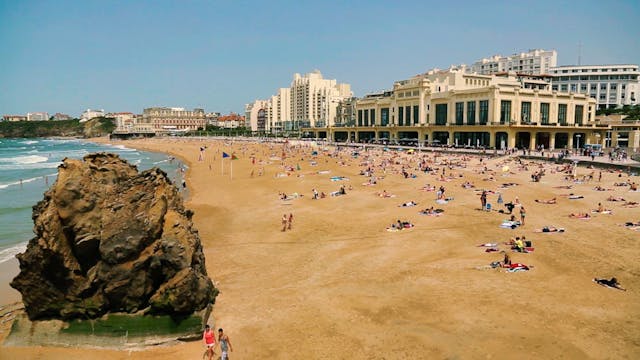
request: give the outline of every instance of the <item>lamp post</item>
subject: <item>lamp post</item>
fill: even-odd
[[[577,144],[577,148],[578,154],[581,154],[580,147],[580,142],[581,134],[576,134]]]

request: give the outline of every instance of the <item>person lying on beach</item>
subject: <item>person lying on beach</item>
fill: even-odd
[[[568,194],[568,199],[572,199],[570,200],[577,199],[582,199],[585,197],[581,195],[577,195],[571,194],[569,196]]]
[[[558,228],[554,226],[544,226],[543,228],[539,229],[535,229],[534,232],[539,233],[548,233],[561,232],[565,232],[565,229],[563,228]]]
[[[435,191],[435,186],[429,185],[431,184],[426,184],[426,185],[419,189],[419,190],[426,191]]]
[[[557,200],[555,196],[554,198],[553,198],[549,200],[543,200],[535,199],[535,202],[539,203],[548,204],[556,204],[557,202]]]
[[[406,221],[402,221],[398,219],[395,224],[394,222],[389,228],[386,229],[401,230],[407,228],[412,228],[414,225],[411,223]]]
[[[638,207],[640,204],[640,203],[633,201],[628,201],[621,205],[624,207],[631,208]]]
[[[611,189],[604,188],[598,185],[598,186],[595,187],[594,190],[599,191],[609,191],[613,190]]]
[[[590,219],[591,217],[591,215],[587,213],[572,213],[568,216],[571,218],[586,219]]]
[[[424,209],[420,211],[420,214],[425,215],[439,215],[445,211],[442,209],[434,209],[433,205],[432,207]]]
[[[382,198],[388,198],[395,197],[395,195],[387,193],[386,190],[382,190],[384,191],[377,193],[377,197],[378,196]]]
[[[626,201],[625,199],[619,196],[610,196],[605,200],[615,202],[622,201]]]
[[[624,225],[624,226],[629,227],[636,227],[640,226],[640,221],[636,222],[626,222]]]
[[[409,201],[411,202],[402,203],[404,204],[399,205],[399,207],[412,207],[417,205],[417,203],[413,201]]]
[[[612,279],[602,279],[594,278],[593,281],[600,285],[607,287],[618,289],[623,291],[627,290],[620,285],[615,277],[610,278]]]

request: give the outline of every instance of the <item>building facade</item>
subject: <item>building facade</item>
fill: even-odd
[[[115,120],[116,128],[115,130],[119,132],[132,132],[133,128],[136,123],[136,117],[134,113],[128,112],[118,112],[116,113],[108,113],[104,116],[108,118],[112,118]]]
[[[30,112],[28,113],[27,114],[27,121],[48,121],[49,119],[49,114],[46,112]]]
[[[302,75],[295,73],[290,88],[280,88],[277,93],[266,100],[258,100],[246,105],[245,110],[253,131],[267,131],[275,133],[285,131],[296,131],[304,127],[329,127],[336,123],[338,103],[353,96],[349,84],[339,83],[334,79],[324,79],[321,73],[317,71]],[[261,122],[264,117],[264,128]]]
[[[340,141],[369,141],[383,139],[407,139],[434,144],[445,144],[463,146],[477,146],[500,149],[507,148],[573,148],[585,143],[594,143],[604,138],[604,134],[594,121],[596,101],[585,94],[567,93],[537,88],[524,88],[523,83],[514,75],[496,76],[465,73],[464,69],[452,69],[442,71],[432,71],[394,84],[393,90],[367,96],[356,102],[356,125],[346,128],[333,126],[327,131],[311,128],[304,129],[308,135]]]
[[[72,117],[66,114],[60,113],[55,113],[53,116],[53,120],[55,121],[72,120]]]
[[[537,49],[509,56],[495,55],[489,58],[484,58],[473,63],[469,70],[478,74],[487,75],[512,71],[523,74],[535,75],[548,74],[551,67],[557,66],[557,54],[556,50],[548,50]]]
[[[557,91],[587,94],[596,100],[599,109],[620,107],[626,105],[636,105],[640,103],[640,73],[638,65],[622,64],[624,65],[597,65],[561,66],[550,69],[550,74],[552,77],[552,89]]]
[[[152,107],[143,110],[142,119],[142,124],[151,124],[154,130],[159,133],[174,131],[193,131],[205,129],[207,122],[204,110],[202,109],[186,110],[185,108],[167,107]]]
[[[105,116],[105,112],[103,109],[97,110],[88,109],[84,111],[83,112],[80,117],[80,122],[85,122],[91,119],[98,117],[103,117]]]
[[[27,116],[23,115],[3,115],[3,121],[11,122],[22,121],[27,121]]]

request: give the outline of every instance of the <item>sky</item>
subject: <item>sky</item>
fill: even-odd
[[[85,108],[104,109],[109,112],[141,112],[145,107],[162,106],[203,108],[208,112],[244,112],[245,104],[274,95],[278,88],[290,86],[294,73],[307,73],[317,69],[326,77],[350,84],[356,97],[391,88],[393,83],[433,68],[446,68],[453,64],[470,64],[479,59],[497,54],[508,55],[537,48],[558,50],[558,65],[576,64],[581,53],[581,64],[640,64],[640,1],[469,1],[284,1],[108,0],[50,1],[0,0],[0,115],[44,111],[78,116]]]

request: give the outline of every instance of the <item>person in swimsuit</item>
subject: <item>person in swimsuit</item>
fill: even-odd
[[[213,331],[208,324],[207,326],[206,324],[205,329],[203,335],[203,341],[206,347],[206,350],[203,356],[203,357],[207,355],[209,360],[213,359],[215,346],[215,335]]]
[[[525,224],[525,220],[526,212],[524,207],[523,206],[520,208],[520,212],[521,224],[523,225]]]
[[[224,332],[222,328],[221,327],[218,331],[218,343],[220,344],[221,354],[221,360],[229,360],[228,353],[229,351],[233,352],[233,348],[230,342],[229,338]]]

